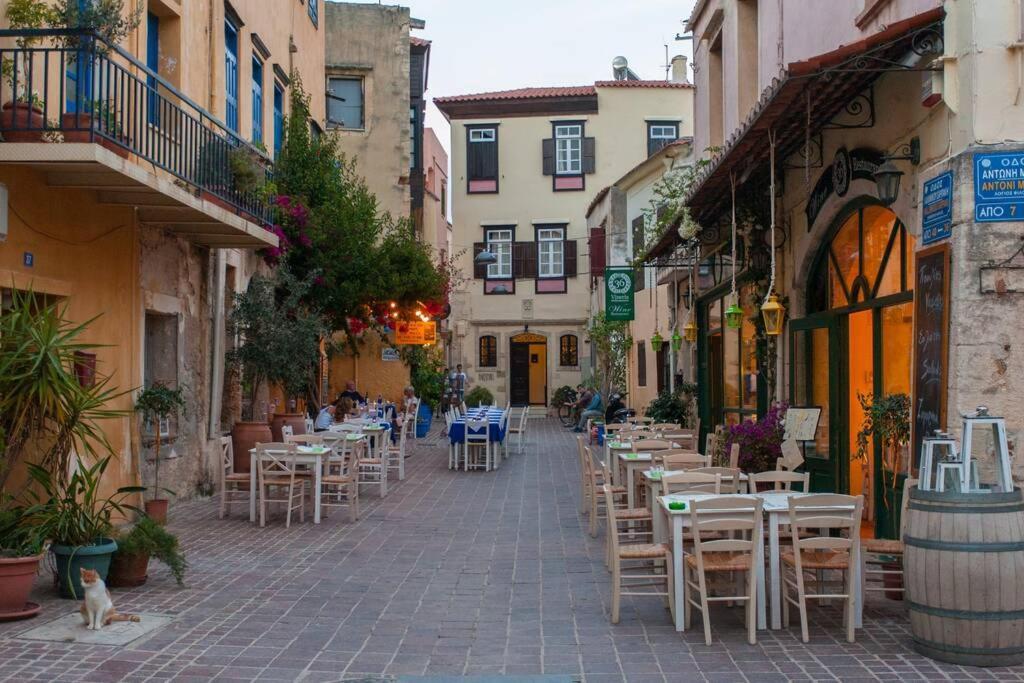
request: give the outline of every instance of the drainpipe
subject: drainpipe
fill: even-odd
[[[210,402],[208,434],[210,438],[215,438],[220,432],[221,415],[224,375],[226,269],[226,254],[224,249],[216,249],[213,254],[216,258],[215,271],[214,301],[212,307],[212,344]]]

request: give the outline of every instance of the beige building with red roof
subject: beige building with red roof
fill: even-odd
[[[451,123],[451,175],[453,249],[468,280],[453,295],[451,362],[462,364],[473,386],[487,386],[498,403],[547,405],[558,386],[575,385],[591,373],[590,349],[585,337],[591,286],[585,213],[594,193],[615,181],[665,143],[693,134],[693,86],[685,79],[685,60],[678,58],[675,81],[613,80],[582,86],[529,88],[437,98],[433,101]],[[479,263],[475,257],[484,251],[495,258],[490,264]]]

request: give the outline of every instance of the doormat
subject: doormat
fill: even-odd
[[[139,622],[115,622],[97,631],[86,629],[81,612],[75,611],[20,634],[15,638],[25,640],[122,646],[132,642],[165,626],[172,621],[172,617],[168,615],[141,613]]]

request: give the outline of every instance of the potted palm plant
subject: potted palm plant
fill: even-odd
[[[160,525],[166,523],[168,504],[168,499],[159,497],[162,492],[172,493],[166,489],[161,489],[159,482],[159,472],[161,456],[161,423],[184,409],[185,404],[181,388],[171,388],[158,381],[141,391],[136,401],[135,410],[143,416],[145,424],[151,427],[154,438],[154,476],[153,497],[145,503],[146,514]]]
[[[102,579],[106,579],[112,555],[118,546],[113,537],[113,514],[127,517],[131,512],[142,513],[139,509],[127,503],[126,499],[145,490],[138,486],[122,487],[106,498],[100,495],[101,481],[111,459],[109,455],[88,467],[81,463],[64,484],[47,469],[33,464],[28,465],[29,475],[40,491],[30,490],[28,495],[35,502],[25,512],[35,525],[37,538],[50,540],[50,551],[54,560],[54,581],[61,597],[79,599],[84,593],[80,581],[80,569],[96,570]]]
[[[29,596],[42,558],[42,542],[27,516],[23,506],[13,504],[8,496],[0,505],[0,621],[19,619],[34,616],[40,609],[39,605],[28,601]]]
[[[118,547],[112,559],[108,576],[107,585],[113,587],[133,587],[143,585],[148,578],[148,566],[151,558],[155,558],[167,566],[170,570],[179,586],[184,586],[184,578],[187,567],[187,562],[180,549],[178,538],[149,517],[143,517],[126,533],[117,534],[116,540]]]

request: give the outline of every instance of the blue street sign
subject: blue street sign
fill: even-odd
[[[1024,151],[1004,153],[976,153],[974,157],[975,213],[975,222],[1001,222],[1024,221]]]
[[[34,254],[31,252],[23,252],[23,265],[30,268],[34,266]]]
[[[923,185],[922,214],[922,242],[926,245],[951,236],[952,221],[953,177],[951,170],[927,181]]]

